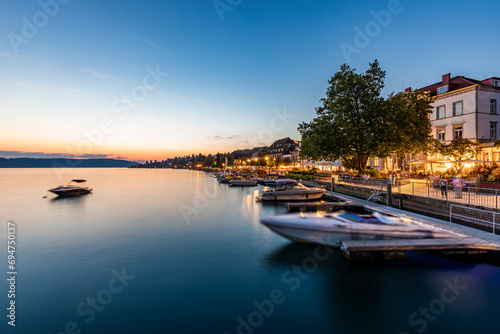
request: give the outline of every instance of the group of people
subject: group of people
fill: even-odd
[[[462,179],[460,175],[455,175],[452,180],[451,184],[455,193],[455,198],[461,198],[462,196],[462,188],[464,187],[465,183],[463,179]],[[439,181],[440,188],[442,197],[446,197],[447,200],[448,198],[448,183],[447,179],[443,178],[442,177]]]

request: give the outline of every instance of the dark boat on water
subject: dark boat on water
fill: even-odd
[[[92,190],[92,188],[81,186],[72,183],[74,183],[81,184],[86,182],[86,180],[80,179],[74,179],[67,184],[69,185],[64,186],[60,186],[56,188],[48,190],[51,192],[59,196],[60,197],[74,197],[79,196],[90,193]]]

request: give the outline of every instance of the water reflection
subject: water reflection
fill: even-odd
[[[62,197],[58,196],[50,198],[49,199],[50,202],[55,203],[74,203],[72,204],[79,203],[83,203],[86,199],[88,197],[92,195],[90,194],[84,194],[84,195],[68,197]]]

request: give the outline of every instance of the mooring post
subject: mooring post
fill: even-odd
[[[390,182],[388,183],[387,184],[387,206],[392,206],[392,186]]]
[[[331,181],[331,191],[334,192],[335,179],[333,174],[332,176]]]

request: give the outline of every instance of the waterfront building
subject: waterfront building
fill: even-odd
[[[288,137],[281,139],[275,141],[268,149],[269,158],[273,159],[277,158],[281,158],[285,155],[291,154],[292,151],[300,145],[298,141],[293,140]]]
[[[460,76],[451,78],[451,74],[444,74],[441,81],[419,89],[421,91],[426,92],[431,96],[433,111],[430,117],[434,138],[444,142],[449,142],[454,139],[463,138],[483,143],[486,147],[490,147],[498,138],[498,124],[500,120],[500,114],[498,108],[498,102],[500,98],[500,77],[492,77],[481,81]],[[498,161],[500,157],[496,156],[494,160]]]
[[[427,93],[432,99],[431,105],[433,110],[430,119],[433,138],[449,144],[453,139],[462,138],[482,143],[485,147],[476,159],[482,161],[489,162],[493,161],[500,162],[500,149],[493,146],[500,137],[499,131],[500,115],[499,105],[500,97],[500,77],[492,77],[481,80],[473,79],[462,76],[452,77],[450,73],[442,76],[441,81],[432,84],[418,89],[420,91]],[[370,159],[370,166],[375,169],[386,170],[397,170],[402,168],[405,162],[393,156],[385,159],[374,158]],[[442,159],[446,157],[426,157],[422,155],[415,157],[408,154],[404,160],[409,161],[413,160]],[[447,168],[450,164],[443,163],[434,167]],[[404,91],[409,92],[412,88],[408,88]],[[426,164],[428,170],[430,164]]]

